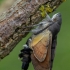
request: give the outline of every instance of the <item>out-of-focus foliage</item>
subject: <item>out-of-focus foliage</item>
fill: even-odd
[[[0,0],[0,5],[1,5],[4,0]]]

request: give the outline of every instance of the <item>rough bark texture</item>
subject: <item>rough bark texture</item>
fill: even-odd
[[[54,10],[62,3],[62,0],[16,0],[10,9],[9,9],[0,16],[0,59],[1,59],[8,55],[12,50],[18,43],[19,42],[20,42],[22,38],[26,36],[28,33],[29,32],[25,33],[25,31],[28,31],[32,29],[32,27],[27,28],[27,26],[36,24],[42,20],[43,18],[41,16],[39,8],[42,4],[44,5],[48,3],[50,4],[51,8],[55,7]]]

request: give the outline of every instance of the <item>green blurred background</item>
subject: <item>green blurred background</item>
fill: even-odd
[[[51,15],[51,16],[57,12],[60,12],[62,14],[62,18],[63,20],[61,30],[58,35],[58,42],[56,50],[55,58],[54,61],[53,70],[70,70],[70,39],[69,41],[70,37],[69,38],[70,34],[70,31],[69,33],[70,29],[70,0],[67,0],[67,1],[60,5],[60,6],[56,11],[49,15]],[[10,55],[5,58],[1,61],[0,62],[0,70],[21,70],[21,63],[19,59],[18,61],[18,55],[20,50],[23,48],[22,45],[25,44],[25,43],[27,39],[30,35],[30,34],[25,38],[23,38],[23,39],[15,48],[10,54]],[[28,70],[34,70],[32,65],[31,63]],[[3,0],[0,0],[1,1]]]

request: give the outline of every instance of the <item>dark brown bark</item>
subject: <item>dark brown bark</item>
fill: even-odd
[[[0,16],[0,59],[1,59],[8,55],[18,43],[19,42],[20,42],[22,38],[26,36],[28,33],[29,32],[25,33],[25,31],[28,31],[32,29],[32,27],[27,28],[27,26],[36,24],[42,20],[43,19],[40,13],[39,7],[43,4],[44,5],[48,3],[49,3],[51,8],[54,8],[53,12],[62,2],[61,0],[17,0],[12,7],[5,12]]]

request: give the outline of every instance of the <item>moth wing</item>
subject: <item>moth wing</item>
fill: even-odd
[[[33,46],[33,51],[34,55],[37,59],[37,60],[41,62],[44,61],[45,58],[47,54],[47,48],[43,46],[43,43],[42,45],[40,41],[37,45],[36,44],[34,48]]]
[[[30,45],[31,48],[35,46],[44,36],[42,33],[38,35],[33,38],[32,37],[32,41]]]
[[[47,53],[48,48],[50,43],[49,44],[50,40],[50,32],[46,32],[48,33],[41,35],[37,37],[35,38],[39,40],[34,41],[34,42],[38,42],[34,44],[32,48],[33,50],[34,55],[38,60],[39,61],[41,62],[45,60]],[[41,36],[41,39],[40,37]],[[38,37],[39,37],[39,38],[38,39]]]

